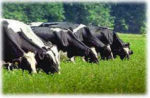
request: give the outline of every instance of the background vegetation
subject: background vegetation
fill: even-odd
[[[78,2],[80,3],[4,3],[3,6],[3,17],[5,18],[16,19],[22,21],[26,23],[35,22],[44,22],[61,21],[65,21],[77,23],[82,23],[87,25],[91,24],[101,26],[106,26],[111,28],[118,32],[128,33],[145,33],[146,31],[146,4],[144,3],[85,3],[87,2],[83,3]]]

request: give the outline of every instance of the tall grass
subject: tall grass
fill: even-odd
[[[130,60],[123,60],[123,61],[118,58],[114,60],[104,61],[100,61],[100,63],[98,64],[92,64],[85,62],[83,62],[80,58],[76,58],[76,63],[67,62],[63,60],[61,63],[61,74],[48,75],[42,72],[35,74],[30,75],[28,72],[24,72],[24,74],[21,70],[17,70],[11,71],[3,70],[3,76],[2,74],[3,83],[3,87],[2,89],[4,94],[142,94],[146,93],[146,48],[145,44],[146,40],[144,36],[140,35],[124,34],[119,34],[120,37],[126,42],[130,42],[131,46],[131,48],[134,52],[135,53],[131,56]]]

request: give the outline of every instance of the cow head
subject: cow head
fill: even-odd
[[[101,54],[101,59],[107,59],[108,60],[109,59],[113,59],[114,58],[113,55],[110,45],[106,45],[103,50]]]
[[[98,63],[98,58],[97,57],[91,49],[89,49],[89,51],[88,49],[85,57],[85,60],[91,63]]]
[[[48,48],[44,48],[44,51],[39,51],[36,56],[37,61],[38,65],[38,67],[42,69],[42,70],[48,74],[50,73],[48,72],[53,73],[60,71],[59,70],[59,63],[60,65],[59,60],[59,54],[56,46],[54,45],[52,46],[51,46]]]
[[[115,57],[117,55],[119,55],[122,60],[125,59],[129,59],[130,57],[131,54],[132,56],[133,52],[134,51],[130,50],[130,44],[129,43],[125,43],[120,47],[118,48],[120,49],[115,50],[114,53]]]

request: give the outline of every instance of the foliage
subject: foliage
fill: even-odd
[[[108,27],[112,27],[113,28],[114,23],[113,22],[113,18],[110,14],[110,10],[111,6],[110,5],[95,3],[91,3],[93,4],[87,4],[87,10],[89,13],[88,18],[87,16],[88,23],[92,24],[93,25],[103,26]]]
[[[133,34],[135,35],[129,34],[119,34],[120,37],[126,42],[130,42],[131,48],[134,52],[135,53],[131,56],[130,60],[123,60],[123,61],[118,58],[114,60],[104,61],[101,60],[99,64],[92,64],[85,62],[83,62],[80,58],[76,58],[76,63],[67,62],[65,61],[61,61],[61,74],[47,75],[45,73],[41,72],[37,74],[33,74],[31,75],[26,72],[22,73],[22,71],[21,70],[17,70],[11,71],[3,70],[2,79],[3,87],[2,89],[4,94],[88,94],[141,94],[145,94],[146,92],[146,53],[144,52],[146,48],[145,45],[146,40],[145,36]]]
[[[29,4],[27,3],[4,3],[3,8],[3,17],[13,19],[15,19],[26,22],[26,23],[33,22],[40,22],[57,21],[61,21],[65,18],[63,14],[64,12],[63,7],[61,3],[49,3],[51,4],[43,3],[32,3],[34,4],[30,3]]]
[[[87,22],[86,17],[88,17],[88,13],[86,9],[86,6],[84,4],[80,3],[64,3],[64,7],[65,15],[66,18],[65,21],[73,22],[78,23],[82,23],[86,24]]]
[[[10,19],[14,19],[26,22],[28,21],[28,18],[26,14],[23,10],[24,10],[24,7],[21,7],[23,6],[16,3],[12,4],[11,3],[7,3],[3,5],[3,17],[6,18]]]
[[[120,4],[113,4],[112,7],[112,11],[111,16],[112,14],[115,18],[115,25],[114,27],[115,31],[122,32],[140,33],[144,33],[142,32],[141,31],[142,28],[142,31],[147,31],[143,29],[146,29],[144,25],[146,24],[146,5],[143,3],[122,3]]]
[[[106,26],[112,28],[114,28],[115,31],[120,32],[142,33],[146,33],[146,4],[144,3],[99,3],[97,2],[93,3],[83,2],[85,3],[80,2],[76,3],[65,3],[59,2],[55,3],[49,2],[51,3],[4,3],[3,6],[3,17],[6,18],[15,19],[26,22],[27,23],[32,22],[36,22],[61,21],[66,21],[76,23],[82,23],[87,25],[91,24],[101,26]]]
[[[105,4],[95,3],[64,3],[64,7],[66,20],[67,21],[78,23],[81,23],[89,25],[90,24],[101,26],[113,27],[113,18],[110,14],[110,4],[109,6]]]

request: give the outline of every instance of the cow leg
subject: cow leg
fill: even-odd
[[[67,52],[67,57],[70,59],[68,60],[72,62],[75,63],[75,57],[70,53],[72,52]]]
[[[35,54],[31,52],[27,52],[29,53],[25,53],[24,55],[29,63],[30,63],[31,67],[33,73],[37,73],[36,69],[36,65]]]
[[[112,52],[111,51],[111,56],[112,58],[110,59],[114,60],[114,57]]]
[[[86,62],[85,57],[82,57],[82,61],[85,62]]]
[[[114,59],[114,58],[110,45],[108,43],[107,47],[108,51],[109,49],[111,53],[110,52],[110,57],[106,59]]]
[[[59,71],[58,74],[61,74],[60,69],[61,71],[60,62],[60,52],[61,54],[60,50],[58,53],[58,67]]]
[[[10,71],[11,70],[13,69],[12,63],[8,62],[6,62],[2,61],[1,63],[4,68]]]
[[[75,57],[70,57],[72,58],[69,58],[71,62],[75,63]]]
[[[5,69],[8,69],[9,71],[12,70],[12,66],[10,65],[13,65],[9,62],[8,62],[5,64],[3,65],[7,68]]]

